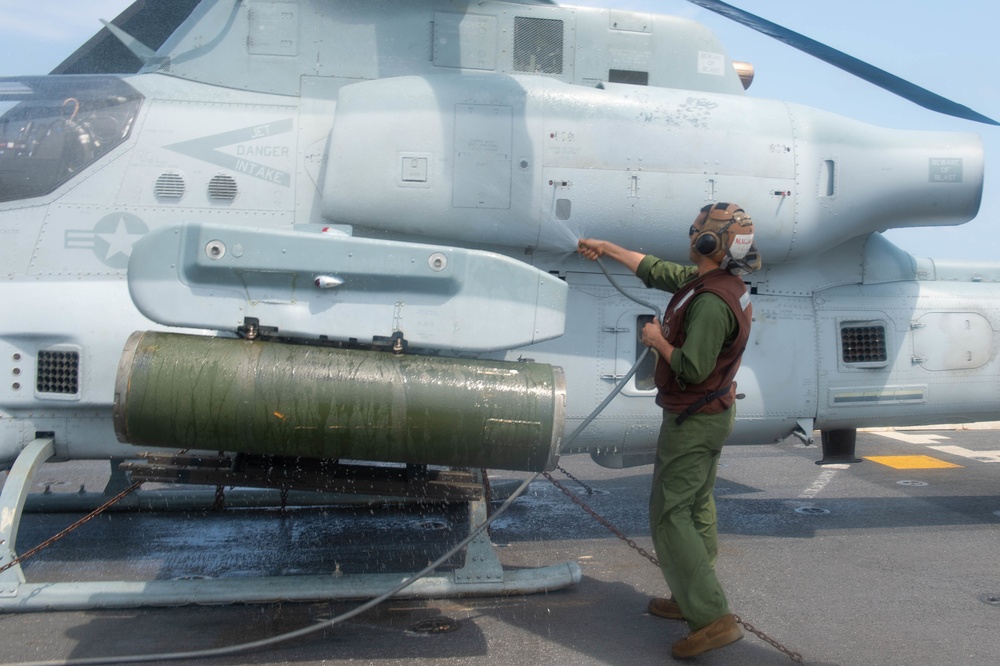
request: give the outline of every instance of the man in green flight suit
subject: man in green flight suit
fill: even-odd
[[[748,339],[752,317],[749,295],[740,275],[760,268],[760,259],[753,242],[753,224],[749,216],[736,204],[718,203],[703,207],[689,231],[691,268],[620,247],[606,240],[580,239],[577,250],[583,257],[594,260],[606,255],[630,268],[647,286],[674,293],[662,322],[652,322],[643,327],[642,342],[657,353],[655,380],[658,391],[656,401],[664,410],[657,450],[650,501],[651,533],[662,572],[673,596],[653,599],[648,603],[651,614],[688,622],[690,634],[672,645],[672,656],[685,659],[734,642],[742,637],[715,572],[717,549],[716,511],[713,494],[720,452],[735,422],[735,377]]]

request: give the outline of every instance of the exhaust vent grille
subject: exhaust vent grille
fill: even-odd
[[[868,325],[864,326],[845,326],[841,328],[842,359],[846,363],[878,363],[887,361],[887,351],[885,327],[881,325]]]
[[[168,172],[159,176],[154,187],[155,196],[159,199],[166,200],[179,200],[185,195],[185,183],[183,178],[180,174]]]
[[[229,175],[221,174],[212,178],[208,186],[209,198],[215,201],[233,201],[239,193],[235,179]]]
[[[79,381],[80,353],[75,351],[43,351],[38,352],[36,374],[36,389],[38,393],[74,395],[79,393]]]

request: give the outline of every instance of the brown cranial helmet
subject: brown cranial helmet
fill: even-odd
[[[721,268],[735,274],[746,274],[761,268],[761,259],[754,242],[754,226],[752,220],[741,207],[736,204],[720,202],[703,206],[691,228],[691,250],[693,258],[699,255],[708,257],[720,264]]]

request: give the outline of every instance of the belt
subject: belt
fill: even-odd
[[[732,388],[732,384],[708,394],[699,399],[693,403],[683,412],[678,415],[675,420],[676,425],[680,426],[687,418],[699,411],[709,403],[713,401],[721,398],[731,392]]]

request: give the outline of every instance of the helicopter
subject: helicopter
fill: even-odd
[[[259,487],[372,491],[481,501],[475,475],[459,478],[451,468],[551,470],[560,455],[587,454],[601,466],[623,468],[652,463],[661,414],[654,403],[653,360],[643,361],[638,333],[655,315],[632,299],[646,290],[618,266],[621,290],[573,252],[578,237],[600,233],[666,260],[685,261],[692,213],[711,201],[738,201],[754,217],[764,269],[745,277],[756,318],[737,382],[743,395],[731,444],[758,444],[822,433],[824,463],[853,461],[856,428],[992,420],[997,412],[1000,265],[916,258],[885,239],[886,229],[962,224],[978,213],[984,186],[983,142],[974,133],[890,130],[798,105],[749,96],[752,68],[732,61],[712,31],[686,18],[543,2],[205,0],[173,3],[137,2],[51,75],[0,78],[0,255],[6,274],[0,348],[11,378],[0,390],[0,461],[12,470],[4,489],[6,561],[12,561],[17,526],[33,470],[48,459],[131,460],[150,450],[146,463],[123,463],[131,478]],[[12,609],[53,604],[14,567],[0,573]],[[612,390],[621,392],[572,442],[567,437]],[[982,123],[992,120],[918,92],[917,98]],[[727,5],[700,1],[752,23],[754,18]]]

